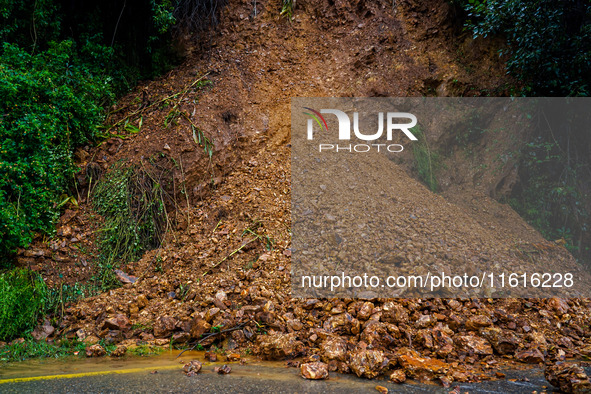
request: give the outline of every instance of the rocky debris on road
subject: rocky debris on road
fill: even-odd
[[[85,352],[87,357],[100,357],[106,355],[106,350],[100,345],[96,344],[90,346],[86,348]]]
[[[307,379],[316,380],[327,379],[329,376],[328,365],[322,362],[312,362],[310,363],[301,364],[300,369],[301,374],[303,378]]]
[[[226,355],[226,360],[230,362],[236,362],[241,361],[241,355],[237,353],[231,353]]]
[[[378,385],[374,387],[379,393],[384,394],[388,394],[389,391],[388,388],[387,388],[383,386]]]
[[[125,355],[127,351],[127,347],[123,345],[119,345],[109,354],[113,357],[121,357]]]
[[[116,330],[123,331],[128,330],[131,326],[130,321],[126,315],[121,314],[117,314],[104,320],[100,327],[103,330]]]
[[[259,341],[259,353],[264,357],[268,357],[272,359],[292,358],[301,355],[304,346],[302,342],[297,340],[297,336],[293,333],[288,334],[272,333],[268,335],[258,336],[257,340]]]
[[[218,361],[218,357],[216,353],[214,352],[206,352],[204,355],[205,360],[209,362],[216,362]]]
[[[212,93],[201,97],[189,92],[177,110],[192,113],[206,136],[215,133],[214,152],[210,157],[192,139],[193,128],[182,119],[160,133],[168,110],[146,115],[141,133],[135,138],[113,138],[81,159],[87,172],[101,173],[120,158],[136,162],[163,154],[175,159],[184,170],[182,205],[171,215],[178,219],[171,227],[161,248],[146,252],[142,258],[119,267],[132,283],[68,305],[54,335],[83,340],[91,357],[106,353],[98,342],[151,346],[197,342],[206,349],[223,348],[227,351],[300,365],[294,358],[315,356],[329,371],[350,372],[369,379],[383,374],[398,383],[408,378],[441,381],[475,381],[494,377],[499,365],[544,361],[548,363],[591,353],[591,302],[586,298],[559,299],[476,298],[468,299],[291,299],[291,175],[289,96],[342,94],[352,96],[421,94],[423,88],[441,91],[458,72],[464,74],[458,86],[467,93],[483,74],[478,68],[467,76],[455,62],[457,51],[456,39],[437,43],[437,51],[425,51],[431,40],[414,40],[428,32],[420,26],[431,23],[432,9],[411,13],[411,21],[387,14],[387,4],[364,2],[363,18],[346,1],[338,11],[325,0],[313,6],[344,17],[342,26],[320,18],[306,21],[306,28],[275,24],[266,13],[253,20],[242,21],[232,12],[222,24],[210,58],[205,62],[188,62],[165,78],[147,84],[155,96],[167,97],[195,79],[202,69],[212,69]],[[505,205],[482,198],[477,200],[476,217],[492,211],[489,224],[477,219],[469,226],[450,227],[450,217],[470,211],[430,192],[408,176],[406,169],[397,166],[386,180],[402,182],[395,202],[400,215],[392,218],[400,238],[394,262],[415,269],[423,261],[431,264],[454,260],[486,260],[492,265],[533,260],[560,264],[574,260],[563,247],[535,247],[544,239]],[[67,209],[60,219],[56,238],[47,245],[40,241],[18,257],[22,264],[38,268],[50,286],[91,280],[94,270],[80,250],[96,251],[90,242],[100,221],[82,202],[79,210]],[[320,35],[341,40],[352,49],[352,57],[328,64],[324,60],[334,55],[345,56],[345,51],[330,53],[328,47],[318,47],[318,59],[300,61],[296,48],[310,48]],[[365,35],[350,34],[349,19],[368,19]],[[311,75],[310,82],[284,84],[296,73]],[[438,17],[446,14],[447,4],[442,0],[432,6]],[[488,64],[486,75],[497,69],[499,78],[505,78],[502,65]],[[133,93],[120,102],[121,108],[132,104],[136,97]],[[372,63],[371,77],[355,65]],[[234,7],[245,10],[251,7],[250,1],[239,0]],[[468,42],[474,53],[484,53],[483,46]],[[195,374],[202,366],[196,360],[187,372]],[[343,65],[344,69],[327,72],[325,66]],[[332,81],[321,76],[343,74]],[[403,58],[386,58],[399,52]],[[291,67],[276,66],[287,61]]]
[[[220,374],[228,374],[231,372],[231,368],[229,365],[225,364],[224,365],[216,367],[214,367],[213,372]]]
[[[403,369],[398,369],[393,371],[390,374],[388,379],[394,383],[400,384],[405,382],[407,377]]]
[[[51,336],[55,332],[55,328],[52,326],[48,320],[45,320],[43,324],[37,327],[31,332],[31,336],[37,341],[45,340],[46,339]]]
[[[515,359],[524,363],[532,364],[536,364],[543,363],[545,359],[543,353],[538,349],[529,349],[527,350],[520,351],[515,354]]]
[[[193,376],[197,374],[202,368],[202,363],[197,360],[194,360],[187,363],[183,366],[183,372],[188,376]]]
[[[422,382],[428,382],[436,379],[440,379],[447,376],[451,368],[449,364],[437,359],[425,358],[420,356],[419,353],[411,349],[403,349],[398,352],[398,363],[403,369],[404,375],[419,381]]]
[[[544,374],[546,379],[554,386],[559,388],[561,392],[566,393],[577,393],[575,394],[591,393],[591,382],[588,376],[585,372],[583,368],[576,364],[557,363],[557,364],[546,367]]]
[[[169,337],[174,331],[176,327],[176,320],[169,316],[163,316],[158,318],[155,323],[153,329],[154,335],[156,338],[160,338]]]
[[[352,371],[359,377],[364,377],[370,379],[377,377],[385,370],[389,362],[388,358],[384,357],[383,352],[378,350],[361,350],[352,352],[349,357],[349,365]]]

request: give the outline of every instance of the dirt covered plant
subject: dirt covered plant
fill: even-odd
[[[0,274],[0,341],[7,341],[22,335],[35,327],[39,318],[45,310],[45,303],[48,292],[47,288],[41,277],[37,274],[25,269],[19,268]]]
[[[442,164],[439,154],[431,150],[426,136],[421,127],[416,127],[413,131],[418,140],[413,146],[413,152],[415,168],[419,178],[432,192],[437,192],[439,187],[437,179],[437,173]]]
[[[99,181],[93,191],[92,206],[103,218],[104,222],[100,238],[100,263],[99,281],[107,287],[116,285],[111,273],[120,263],[125,263],[140,258],[144,251],[158,247],[162,241],[168,225],[165,203],[167,195],[162,186],[171,178],[168,168],[158,168],[152,165],[149,171],[142,166],[127,166],[124,162],[119,162]]]

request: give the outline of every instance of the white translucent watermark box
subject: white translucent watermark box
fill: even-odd
[[[499,222],[494,225],[478,213],[478,206],[467,209],[466,205],[451,202],[435,190],[436,167],[453,161],[452,154],[471,154],[472,167],[457,169],[457,177],[465,177],[478,182],[479,171],[486,167],[477,153],[480,135],[493,135],[505,143],[506,151],[498,152],[498,168],[489,168],[485,171],[502,171],[508,161],[507,156],[518,154],[522,136],[534,135],[538,127],[591,127],[591,100],[568,98],[293,98],[292,103],[292,293],[294,297],[390,298],[395,297],[570,297],[591,295],[591,276],[587,267],[577,262],[561,243],[544,240],[523,222],[518,224],[534,235],[524,237],[508,229],[515,223],[503,227],[503,217],[495,217]],[[487,146],[479,150],[495,149],[495,137],[489,137]],[[512,215],[505,220],[522,220]]]

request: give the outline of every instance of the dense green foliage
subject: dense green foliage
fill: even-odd
[[[57,213],[54,208],[59,196],[67,191],[74,169],[71,157],[73,147],[84,143],[93,138],[101,115],[100,103],[109,99],[105,81],[79,60],[75,44],[71,40],[58,43],[52,43],[48,49],[33,56],[13,44],[4,44],[0,66],[0,112],[3,116],[0,120],[0,236],[2,240],[0,247],[0,255],[7,255],[19,247],[26,247],[31,240],[33,231],[50,232]]]
[[[524,83],[524,94],[529,95],[558,96],[589,95],[591,91],[591,2],[586,0],[451,0],[454,4],[460,7],[466,13],[466,27],[472,30],[475,36],[500,35],[507,39],[508,71]]]
[[[57,358],[67,356],[75,356],[77,353],[79,357],[85,355],[84,351],[87,345],[83,342],[79,341],[75,339],[71,340],[64,339],[60,340],[58,344],[51,344],[45,341],[35,341],[31,336],[25,336],[24,342],[16,341],[0,348],[0,362],[18,362],[34,358]]]
[[[521,150],[520,171],[520,182],[514,190],[509,201],[512,206],[547,238],[552,240],[562,238],[566,241],[566,247],[580,260],[591,263],[591,167],[591,134],[588,130],[591,119],[589,109],[589,99],[567,99],[558,101],[544,100],[532,115],[533,123],[539,125]],[[549,114],[557,114],[554,118]]]
[[[463,25],[477,36],[497,35],[506,38],[507,46],[502,55],[506,55],[508,72],[520,81],[520,87],[515,92],[527,96],[588,96],[591,92],[591,2],[586,0],[449,0],[463,11]],[[589,231],[591,211],[591,135],[588,131],[589,119],[575,119],[574,113],[557,121],[545,118],[547,113],[557,112],[555,107],[552,111],[542,108],[534,115],[538,123],[548,127],[539,127],[532,133],[521,151],[519,167],[520,181],[513,192],[509,203],[548,239],[565,238],[567,247],[580,259],[591,263],[591,256]],[[568,114],[575,104],[566,102],[559,113]],[[568,119],[572,123],[565,127],[564,119]],[[588,112],[588,108],[580,110],[578,114]]]
[[[175,21],[173,16],[174,6],[170,0],[139,0],[127,2],[111,1],[78,3],[47,0],[24,2],[16,0],[1,0],[0,5],[0,85],[0,244],[0,268],[9,265],[9,259],[19,247],[27,247],[36,232],[51,233],[58,211],[60,200],[69,195],[75,170],[71,157],[75,148],[96,139],[103,107],[112,103],[116,95],[132,87],[139,77],[150,77],[161,72],[171,65],[170,28]]]
[[[45,302],[48,292],[45,284],[40,276],[24,269],[15,269],[1,274],[0,275],[0,340],[7,340],[33,329],[36,326],[38,317],[45,311]]]

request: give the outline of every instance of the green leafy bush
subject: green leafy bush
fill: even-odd
[[[591,174],[589,170],[591,163],[589,152],[591,148],[591,135],[588,131],[588,126],[591,122],[587,99],[582,100],[568,98],[563,101],[548,101],[532,113],[534,123],[539,125],[520,151],[519,182],[512,192],[509,202],[513,208],[548,239],[554,240],[561,238],[565,240],[565,246],[581,261],[591,266]],[[551,113],[557,113],[562,116],[550,116]]]
[[[28,245],[36,233],[51,233],[58,214],[59,196],[71,193],[74,169],[72,158],[74,149],[99,137],[96,127],[101,121],[103,108],[111,104],[116,96],[129,90],[141,78],[150,78],[169,70],[178,59],[172,41],[172,32],[202,31],[216,24],[225,0],[93,0],[84,2],[0,0],[0,91],[0,217],[0,269],[8,266],[17,249]]]
[[[101,103],[110,101],[108,85],[104,78],[92,73],[87,65],[80,63],[75,44],[71,40],[51,44],[47,51],[32,56],[13,44],[4,43],[0,65],[0,141],[0,250],[0,255],[6,256],[14,252],[16,248],[28,246],[34,232],[51,232],[54,221],[58,213],[54,206],[61,194],[66,193],[75,168],[71,158],[74,147],[86,143],[94,137],[96,126],[101,119]]]
[[[132,3],[146,3],[144,7],[138,7],[143,15],[134,15],[133,11],[118,2],[112,7],[106,2],[63,3],[53,0],[38,0],[34,2],[6,0],[0,2],[0,70],[0,192],[0,268],[10,266],[10,259],[18,249],[28,246],[35,233],[51,233],[58,214],[59,196],[70,193],[75,169],[72,158],[74,148],[94,141],[97,136],[97,126],[102,120],[104,107],[113,103],[116,95],[126,91],[141,77],[152,76],[170,67],[170,28],[174,23],[174,4],[170,1],[137,0]],[[123,24],[111,14],[115,8],[123,19]],[[113,18],[118,24],[111,25]]]
[[[472,30],[475,36],[500,35],[506,38],[508,46],[506,53],[508,57],[507,67],[509,72],[525,83],[524,94],[550,96],[581,95],[588,96],[591,91],[591,3],[587,0],[463,0],[452,0],[452,3],[460,7],[466,14],[466,27]]]
[[[7,341],[32,329],[36,326],[38,317],[44,312],[45,301],[47,294],[47,287],[39,275],[24,269],[16,269],[0,274],[0,340]]]
[[[15,342],[0,348],[0,362],[19,362],[34,358],[55,358],[78,355],[78,357],[85,357],[84,351],[87,344],[76,339],[69,340],[65,339],[60,340],[58,344],[52,344],[45,341],[37,341],[29,336],[24,336],[25,342]]]

